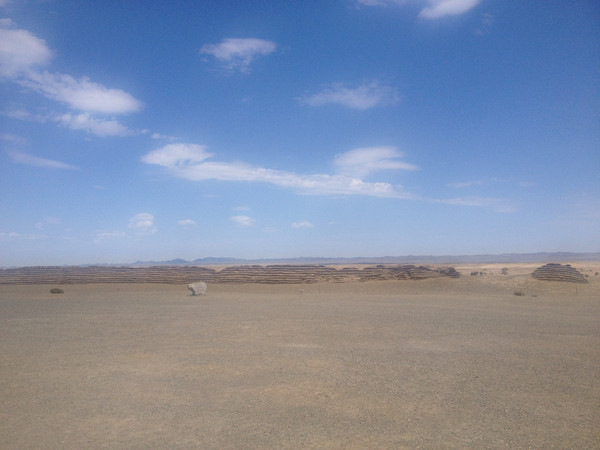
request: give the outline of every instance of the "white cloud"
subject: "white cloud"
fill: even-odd
[[[511,179],[507,179],[495,177],[490,178],[463,182],[456,182],[448,183],[447,186],[457,189],[462,189],[469,188],[475,186],[490,185],[497,184],[513,186],[525,188],[533,186],[536,186],[536,183],[525,181],[516,181]]]
[[[449,15],[460,15],[470,10],[480,3],[480,0],[428,0],[429,6],[423,8],[419,14],[419,18],[430,19],[437,19]]]
[[[197,227],[197,223],[193,220],[189,219],[185,219],[177,221],[177,224],[182,227],[188,229]]]
[[[153,139],[172,140],[176,140],[177,138],[173,136],[160,134],[160,133],[153,132],[150,137]],[[145,133],[149,132],[149,130],[143,130],[144,134]]]
[[[42,115],[37,114],[33,114],[26,110],[22,109],[14,109],[0,112],[6,116],[17,120],[32,121],[42,123],[54,122],[60,125],[74,130],[78,130],[104,137],[109,136],[125,136],[132,135],[136,133],[125,126],[116,120],[112,119],[108,120],[104,119],[99,119],[88,113],[73,114],[69,113],[60,114],[54,113]]]
[[[479,4],[482,0],[357,0],[358,3],[364,6],[391,6],[420,5],[424,5],[419,14],[419,17],[425,19],[437,19],[451,15],[459,15],[467,12]]]
[[[155,164],[174,169],[180,167],[184,167],[189,165],[201,163],[214,155],[205,151],[206,146],[191,144],[178,143],[174,144],[169,144],[147,154],[142,157],[142,161],[149,164]]]
[[[62,125],[75,130],[81,130],[100,136],[125,136],[135,134],[125,126],[115,120],[105,120],[97,119],[87,113],[82,113],[77,115],[66,113],[67,114],[57,115],[53,120]]]
[[[500,198],[488,197],[471,196],[467,197],[461,197],[449,199],[438,199],[433,202],[454,205],[490,208],[496,212],[505,213],[512,213],[518,211],[518,208],[508,200]]]
[[[48,98],[68,104],[72,108],[84,111],[108,114],[118,114],[139,111],[143,104],[124,90],[108,88],[100,84],[90,81],[88,77],[83,77],[78,80],[67,74],[45,72],[40,73],[30,72],[25,79],[19,81],[20,84],[42,94]]]
[[[253,166],[238,162],[232,163],[206,160],[213,156],[205,151],[205,147],[192,144],[170,144],[149,153],[142,157],[142,162],[159,165],[169,169],[172,174],[177,177],[195,181],[211,180],[241,182],[259,182],[271,184],[281,188],[290,189],[302,194],[317,195],[359,195],[380,197],[403,198],[412,197],[399,187],[383,182],[366,182],[358,178],[341,174],[332,175],[326,174],[301,174]]]
[[[23,145],[27,143],[26,139],[19,136],[7,133],[0,135],[0,140],[16,145]]]
[[[0,23],[0,76],[11,80],[22,86],[39,93],[52,100],[64,103],[77,110],[106,114],[119,114],[139,111],[143,104],[130,94],[120,89],[108,88],[85,77],[77,79],[67,74],[39,71],[39,67],[50,63],[53,54],[44,41],[38,38],[27,30],[10,28],[14,25],[9,19],[2,19]]]
[[[314,226],[313,224],[307,221],[303,221],[299,222],[295,222],[291,224],[291,227],[296,229],[301,228],[313,228]]]
[[[228,69],[233,70],[248,71],[251,63],[258,56],[267,55],[275,51],[277,47],[275,43],[270,41],[254,38],[238,39],[240,38],[228,38],[217,44],[206,44],[201,48],[200,53],[214,56],[218,60],[224,63]]]
[[[147,213],[139,213],[130,218],[128,227],[132,230],[138,234],[152,234],[157,231],[154,225],[154,215]]]
[[[404,155],[393,147],[382,146],[380,147],[374,147],[358,148],[335,156],[334,163],[340,173],[350,176],[359,177],[363,177],[380,170],[417,170],[418,167],[400,160]]]
[[[371,82],[373,83],[352,87],[342,83],[335,83],[319,92],[315,94],[301,98],[301,101],[311,106],[322,106],[332,104],[339,105],[353,109],[366,110],[374,107],[391,105],[400,101],[400,97],[396,89],[388,85],[381,84],[377,82]]]
[[[475,181],[460,182],[456,182],[448,183],[447,185],[454,188],[459,189],[469,188],[470,187],[484,184],[483,180],[473,180]]]
[[[238,215],[230,217],[230,220],[237,224],[239,226],[244,227],[248,227],[252,226],[255,222],[255,219],[245,215]]]
[[[36,66],[48,64],[52,57],[52,53],[46,44],[44,40],[38,38],[28,31],[19,29],[11,29],[12,23],[9,18],[0,20],[0,76],[9,77],[14,77],[28,71]]]
[[[54,169],[60,169],[77,170],[78,167],[65,163],[58,161],[34,156],[23,152],[15,151],[8,151],[7,153],[10,158],[16,163],[28,165],[38,167]]]

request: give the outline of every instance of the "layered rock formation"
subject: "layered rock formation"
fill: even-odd
[[[0,284],[71,284],[94,283],[147,283],[186,284],[197,281],[203,281],[207,283],[253,283],[276,284],[302,284],[324,282],[339,282],[389,280],[414,280],[441,277],[459,278],[460,274],[452,267],[434,269],[422,266],[407,265],[391,266],[380,265],[367,267],[363,269],[353,267],[338,269],[329,266],[317,265],[243,265],[224,268],[219,271],[209,268],[193,266],[174,266],[124,267],[106,266],[30,267],[0,270]]]
[[[550,263],[536,269],[531,276],[536,279],[550,281],[559,281],[579,283],[588,283],[583,274],[568,264],[564,265],[555,263]]]

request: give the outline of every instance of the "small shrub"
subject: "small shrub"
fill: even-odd
[[[509,270],[508,268],[502,268],[501,270],[501,274],[503,275],[507,275]]]
[[[479,275],[479,272],[475,271],[473,272],[471,272],[471,276],[475,276]]]
[[[63,294],[64,292],[65,291],[59,288],[52,288],[50,291],[50,293],[55,294]]]
[[[524,296],[525,294],[524,292],[520,291],[515,291],[514,294],[516,296]]]

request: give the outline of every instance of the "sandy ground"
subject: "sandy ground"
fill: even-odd
[[[600,448],[600,276],[593,275],[600,267],[586,262],[590,283],[586,285],[534,281],[529,275],[537,265],[463,266],[461,279],[302,285],[210,285],[207,297],[191,297],[185,286],[142,284],[64,285],[65,294],[49,294],[50,285],[0,286],[0,448],[502,448]],[[500,275],[501,267],[509,267],[509,275]],[[471,269],[488,275],[469,276]]]

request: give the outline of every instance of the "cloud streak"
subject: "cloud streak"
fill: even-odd
[[[429,5],[421,10],[418,17],[425,19],[438,19],[447,16],[451,16],[463,14],[470,10],[479,4],[481,0],[429,0]]]
[[[134,132],[115,120],[104,120],[95,118],[87,113],[75,114],[66,113],[53,117],[53,120],[63,126],[76,130],[80,130],[103,137],[112,136],[126,136],[134,134]]]
[[[10,19],[1,19],[0,24],[0,80],[13,82],[31,91],[36,92],[51,100],[62,103],[75,110],[82,111],[77,114],[68,113],[64,114],[53,113],[41,118],[22,111],[20,115],[7,113],[7,116],[24,120],[32,120],[41,122],[54,121],[71,129],[82,130],[100,136],[124,136],[133,133],[114,119],[97,119],[90,114],[123,114],[139,111],[144,105],[128,93],[120,89],[108,88],[85,77],[77,79],[67,74],[41,71],[40,67],[48,65],[52,58],[52,52],[43,40],[38,38],[27,30],[15,29]]]
[[[31,155],[27,153],[15,151],[8,151],[7,153],[10,158],[16,163],[28,165],[36,167],[46,168],[53,169],[74,170],[78,170],[79,168],[75,166],[62,162],[54,160],[39,157]]]
[[[357,0],[358,3],[364,6],[376,6],[380,7],[391,6],[401,6],[417,4],[422,6],[418,16],[420,19],[434,20],[442,18],[446,16],[453,16],[463,14],[469,11],[479,4],[482,0],[392,0]]]
[[[16,77],[31,70],[37,66],[42,66],[48,64],[52,57],[52,53],[46,44],[44,40],[38,38],[28,31],[20,29],[11,29],[13,22],[9,19],[0,19],[0,76],[8,78]]]
[[[356,177],[343,174],[302,174],[254,166],[239,162],[230,163],[210,160],[214,155],[206,151],[206,147],[193,144],[170,144],[146,154],[141,158],[144,163],[157,165],[167,168],[173,176],[194,181],[204,181],[211,180],[237,182],[258,182],[265,183],[306,195],[356,195],[393,198],[411,198],[410,194],[404,191],[401,186],[394,186],[385,182],[368,182]],[[374,166],[371,171],[375,170]]]
[[[343,83],[335,83],[325,88],[318,93],[299,98],[301,102],[311,106],[317,106],[336,105],[359,110],[365,110],[377,107],[392,105],[400,101],[400,95],[394,87],[376,82],[353,87]]]
[[[383,147],[376,147],[358,148],[335,156],[334,163],[338,171],[345,175],[356,177],[364,177],[369,175],[374,172],[384,170],[417,170],[418,167],[409,163],[399,160],[405,155],[392,147],[381,146]]]
[[[314,226],[313,224],[307,221],[302,221],[298,222],[293,222],[291,225],[291,227],[295,229],[306,228],[313,228]]]
[[[237,38],[227,38],[217,44],[206,44],[200,50],[200,54],[211,55],[225,65],[228,70],[238,70],[242,72],[248,72],[251,64],[255,58],[273,53],[277,47],[274,42],[266,40],[254,38],[247,38],[243,39]]]
[[[195,228],[199,225],[193,220],[189,219],[185,219],[181,220],[178,220],[177,223],[180,226],[186,229],[190,229]]]
[[[138,111],[142,108],[142,103],[126,92],[119,89],[112,89],[91,81],[87,77],[83,77],[78,80],[69,75],[44,71],[40,73],[29,72],[24,80],[19,80],[19,84],[40,93],[50,99],[64,103],[77,110],[106,114],[120,114]]]
[[[237,215],[231,217],[230,220],[240,227],[249,227],[255,224],[255,219],[245,215]]]

